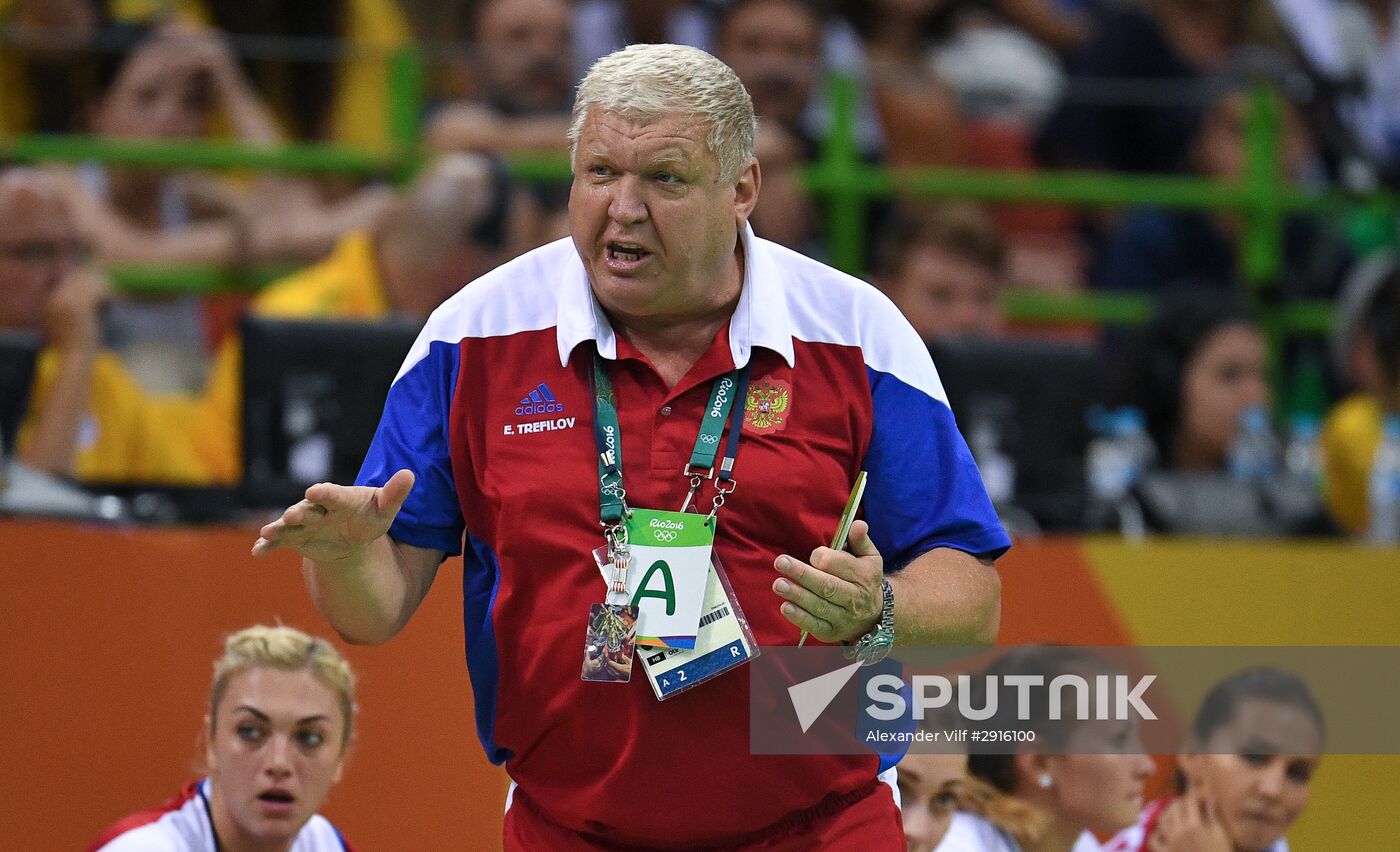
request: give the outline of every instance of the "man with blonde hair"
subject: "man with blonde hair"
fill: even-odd
[[[472,283],[435,312],[399,373],[356,487],[320,484],[261,531],[254,554],[285,546],[302,554],[309,588],[320,609],[347,641],[378,643],[395,636],[422,601],[445,554],[464,553],[465,632],[480,740],[515,782],[505,821],[505,849],[697,848],[834,849],[904,848],[896,806],[876,755],[755,756],[748,745],[748,682],[738,665],[752,650],[747,638],[711,644],[742,608],[758,644],[794,644],[804,630],[823,643],[851,642],[867,661],[881,657],[891,643],[990,642],[999,621],[999,581],[991,563],[1008,545],[919,338],[890,302],[866,284],[757,237],[747,225],[761,185],[751,99],[731,69],[699,49],[637,44],[600,59],[579,88],[569,134],[574,174],[569,209],[572,236],[528,253]],[[863,469],[869,473],[864,520],[853,524],[847,551],[816,547],[836,526],[852,483]],[[724,589],[711,553],[730,581]]]

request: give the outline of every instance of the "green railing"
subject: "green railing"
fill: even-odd
[[[1250,87],[1246,134],[1246,168],[1242,181],[1230,182],[1183,176],[1133,176],[1106,173],[989,171],[948,168],[884,169],[862,164],[854,148],[857,89],[853,80],[837,79],[832,86],[834,124],[819,161],[806,172],[807,187],[826,198],[832,262],[855,274],[865,266],[861,246],[866,205],[873,199],[902,194],[931,198],[959,198],[989,202],[1034,202],[1090,207],[1162,206],[1235,212],[1241,219],[1240,273],[1247,286],[1249,303],[1269,343],[1269,374],[1282,410],[1321,413],[1323,366],[1312,359],[1301,363],[1291,377],[1284,372],[1284,345],[1292,335],[1325,335],[1331,328],[1333,313],[1331,302],[1311,301],[1272,305],[1265,291],[1284,268],[1284,216],[1291,212],[1370,217],[1372,224],[1386,218],[1392,241],[1400,199],[1392,193],[1373,193],[1363,201],[1339,192],[1313,192],[1286,183],[1282,163],[1282,106],[1274,88],[1261,80]],[[1007,313],[1013,320],[1060,323],[1137,324],[1149,317],[1152,303],[1147,295],[1092,293],[1062,295],[1013,290],[1004,297]]]
[[[902,194],[932,198],[959,198],[989,202],[1049,203],[1085,207],[1122,207],[1139,205],[1237,211],[1242,217],[1241,273],[1253,296],[1277,277],[1283,265],[1283,221],[1286,213],[1393,215],[1400,207],[1400,195],[1375,192],[1362,201],[1337,191],[1310,191],[1284,182],[1280,158],[1281,114],[1279,100],[1269,85],[1260,82],[1250,90],[1245,179],[1237,183],[1182,176],[1141,176],[1088,172],[1032,172],[946,168],[885,169],[861,163],[853,147],[856,88],[850,80],[837,80],[832,87],[834,126],[820,160],[806,171],[808,188],[826,197],[832,228],[831,257],[836,266],[856,273],[863,268],[861,223],[869,200]],[[1148,314],[1145,300],[1123,295],[1052,295],[1015,292],[1008,294],[1008,306],[1016,318],[1054,321],[1139,322]],[[1285,330],[1314,333],[1326,330],[1331,307],[1328,303],[1291,304],[1280,316]],[[1255,306],[1264,311],[1262,299]]]
[[[1288,185],[1282,178],[1279,99],[1267,84],[1257,83],[1250,92],[1245,179],[1233,184],[1194,177],[936,168],[888,169],[863,163],[855,146],[856,83],[839,77],[830,85],[834,122],[820,158],[801,174],[807,190],[825,201],[830,260],[838,267],[857,274],[865,267],[863,222],[870,202],[895,195],[1094,207],[1144,205],[1236,211],[1242,221],[1241,270],[1265,328],[1274,336],[1324,333],[1332,314],[1328,303],[1303,303],[1271,308],[1262,297],[1264,287],[1277,277],[1283,262],[1283,223],[1286,213],[1301,211],[1352,217],[1370,211],[1372,231],[1383,234],[1394,225],[1376,225],[1400,208],[1400,197],[1377,192],[1362,201],[1337,192],[1315,192]],[[30,162],[102,162],[120,166],[259,170],[389,176],[401,182],[411,177],[421,163],[419,122],[424,101],[424,60],[421,51],[408,46],[390,56],[388,131],[393,150],[382,155],[330,144],[290,144],[269,149],[231,141],[135,141],[76,136],[37,135],[0,140],[0,158]],[[1012,319],[1035,322],[1139,323],[1149,314],[1146,297],[1120,294],[1050,294],[1012,290],[1005,298]],[[274,267],[238,271],[205,266],[153,267],[117,266],[112,273],[122,290],[147,293],[204,292],[257,287],[284,270]],[[510,157],[512,172],[526,182],[568,180],[568,163],[560,156]]]

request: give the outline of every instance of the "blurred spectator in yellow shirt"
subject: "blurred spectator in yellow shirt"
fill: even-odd
[[[107,58],[104,52],[171,23],[215,27],[236,37],[263,40],[263,47],[248,64],[264,93],[273,99],[285,124],[300,138],[332,138],[340,143],[387,153],[393,141],[390,131],[391,63],[394,52],[412,43],[412,33],[397,0],[258,0],[0,0],[0,23],[10,37],[0,43],[0,133],[70,131]],[[268,47],[270,37],[282,42]]]
[[[395,313],[421,321],[458,289],[512,255],[513,235],[532,227],[513,206],[513,190],[502,168],[479,155],[457,154],[444,157],[422,176],[409,193],[386,210],[370,229],[349,233],[325,260],[264,289],[249,308],[255,314],[290,319],[376,320]],[[195,438],[197,452],[216,483],[235,484],[242,474],[241,429],[242,382],[240,341],[232,337],[223,343],[201,403]]]
[[[156,169],[109,169],[91,162],[72,172],[65,183],[80,227],[94,238],[97,255],[102,260],[151,263],[189,262],[236,263],[257,260],[306,260],[321,256],[343,232],[366,225],[390,202],[388,189],[371,189],[335,204],[323,204],[308,182],[284,175],[261,174],[247,193],[203,174]],[[217,116],[222,115],[239,141],[271,149],[285,141],[271,113],[247,79],[225,40],[216,32],[170,23],[146,38],[124,59],[113,81],[91,111],[91,130],[107,138],[153,140],[191,140],[207,137]]]
[[[271,38],[305,39],[246,62],[264,94],[271,96],[284,123],[299,139],[325,139],[386,154],[396,140],[390,134],[392,60],[395,52],[413,42],[410,25],[397,0],[257,0],[183,0],[199,9],[195,19],[237,37],[247,37],[252,41]]]
[[[1382,435],[1382,422],[1385,411],[1400,411],[1400,254],[1388,252],[1365,261],[1351,276],[1339,301],[1333,347],[1334,359],[1354,391],[1334,407],[1325,420],[1322,436],[1324,463],[1324,499],[1331,516],[1349,533],[1364,533],[1369,523],[1369,476]]]
[[[134,44],[146,29],[166,19],[198,20],[198,0],[0,0],[0,28],[7,32],[0,45],[0,135],[30,133],[63,133],[79,131],[83,103],[91,98],[110,61],[109,51]]]
[[[282,174],[264,173],[238,184],[195,170],[116,168],[89,161],[61,173],[70,208],[80,230],[92,240],[97,260],[103,263],[207,263],[236,266],[253,261],[309,262],[324,255],[346,231],[367,225],[393,199],[389,188],[372,188],[333,204],[324,204],[308,181]],[[228,45],[218,33],[169,23],[142,42],[123,59],[114,79],[90,112],[93,131],[113,139],[196,140],[205,138],[221,119],[240,141],[255,147],[276,148],[284,139],[269,110],[248,81]],[[108,322],[109,342],[132,371],[151,388],[192,391],[203,384],[208,363],[207,341],[202,333],[203,299],[194,295],[162,299],[114,298]]]
[[[205,478],[188,442],[195,402],[187,396],[147,394],[101,342],[101,308],[107,296],[107,281],[100,272],[85,265],[88,252],[62,194],[50,177],[32,169],[14,168],[0,173],[0,221],[6,224],[0,236],[0,327],[39,331],[44,342],[27,411],[18,436],[18,461],[43,472],[90,482],[194,484]]]

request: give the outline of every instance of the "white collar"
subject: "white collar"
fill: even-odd
[[[740,234],[746,263],[741,295],[730,321],[729,342],[735,367],[747,365],[753,347],[762,347],[780,354],[791,367],[795,359],[783,275],[768,244],[755,236],[747,224]],[[593,295],[584,266],[575,249],[570,258],[559,295],[556,328],[561,365],[567,366],[571,353],[584,341],[594,341],[601,356],[609,360],[616,359],[616,336],[601,306]]]

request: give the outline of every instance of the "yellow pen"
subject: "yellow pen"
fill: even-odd
[[[862,470],[858,474],[830,546],[834,550],[840,550],[844,549],[853,520],[865,489],[867,478],[867,472]],[[808,635],[808,631],[803,630],[798,645],[803,646]]]

